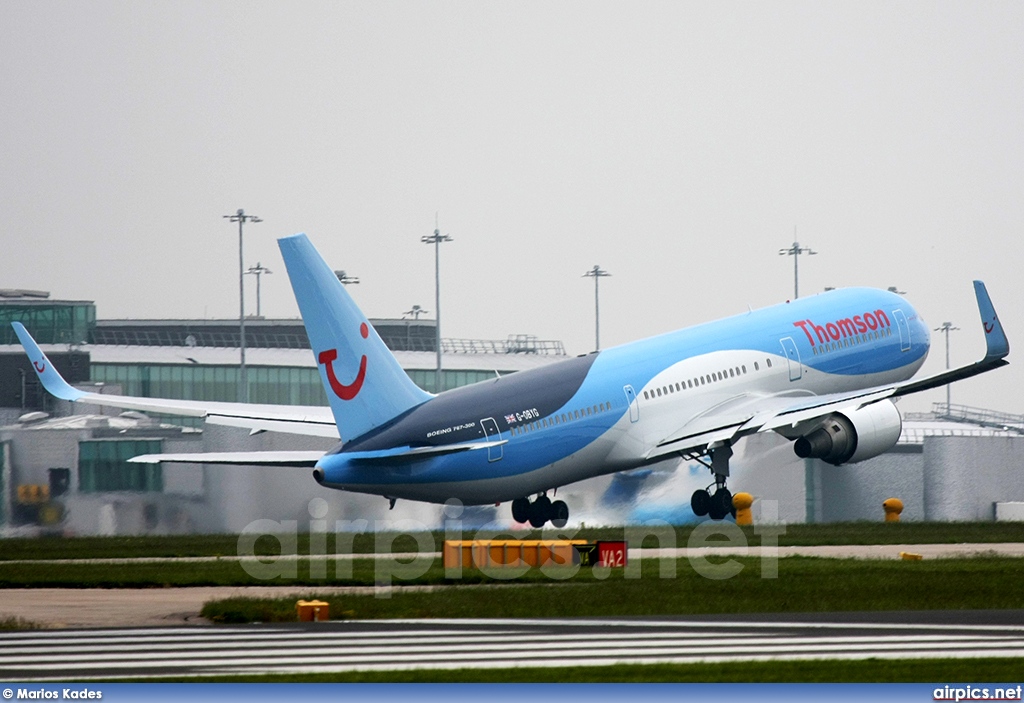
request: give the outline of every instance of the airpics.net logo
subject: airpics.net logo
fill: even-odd
[[[252,578],[263,581],[308,579],[353,579],[356,560],[373,560],[374,596],[389,599],[394,582],[411,581],[424,577],[442,556],[435,541],[435,528],[416,520],[336,520],[332,526],[327,522],[328,503],[320,497],[308,501],[309,520],[300,533],[308,533],[309,553],[299,554],[300,521],[260,519],[249,523],[239,536],[235,552],[244,571]],[[676,579],[681,558],[701,577],[713,580],[731,579],[751,566],[736,557],[758,557],[761,579],[778,579],[779,557],[778,539],[787,529],[778,519],[778,502],[761,501],[762,522],[752,528],[760,543],[755,550],[749,546],[746,532],[732,522],[708,520],[693,527],[685,545],[680,545],[675,525],[656,519],[623,527],[623,541],[634,546],[623,568],[623,578],[638,579],[655,568],[659,579]],[[465,530],[461,518],[465,509],[459,500],[450,500],[444,504],[443,539],[447,541],[498,541],[522,539],[522,534],[498,523],[471,531]],[[465,566],[496,580],[517,579],[533,569],[553,580],[566,580],[575,576],[584,565],[550,560],[539,565],[475,563]],[[587,529],[544,527],[539,540],[585,540]],[[355,553],[354,546],[357,534],[373,532],[374,547],[371,553]],[[444,565],[445,579],[462,579],[464,564]],[[276,542],[275,554],[257,553],[257,541],[264,545],[268,539]],[[593,568],[597,579],[607,578],[612,570],[602,565]],[[396,552],[396,543],[405,544],[415,543],[415,550]],[[334,552],[328,551],[329,528],[333,527]]]
[[[934,689],[933,700],[940,701],[1018,701],[1022,700],[1022,692],[1024,692],[1024,686],[1020,685],[990,688],[973,686],[953,686],[947,685],[943,687]]]

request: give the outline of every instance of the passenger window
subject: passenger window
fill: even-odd
[[[755,371],[757,371],[759,370],[759,366],[758,362],[754,362],[754,367]]]
[[[747,373],[747,369],[745,365],[742,365],[741,367],[743,375]]]
[[[766,361],[766,365],[770,368],[772,367],[772,363],[770,358],[767,358]]]

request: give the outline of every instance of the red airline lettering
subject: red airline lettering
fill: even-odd
[[[883,310],[879,309],[872,312],[867,312],[851,317],[843,318],[827,323],[823,326],[815,323],[809,319],[794,322],[793,325],[802,329],[812,347],[818,343],[823,344],[875,330],[891,326],[890,320]]]

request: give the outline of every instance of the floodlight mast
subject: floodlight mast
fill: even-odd
[[[258,216],[245,214],[244,209],[238,209],[236,214],[222,216],[232,222],[237,222],[239,227],[239,270],[240,304],[239,326],[240,338],[239,402],[248,402],[248,394],[247,373],[245,359],[245,333],[244,278],[245,272],[243,258],[243,226],[246,221],[256,223],[263,221]]]
[[[939,327],[932,331],[943,332],[945,335],[946,369],[950,370],[950,352],[949,333],[952,331],[957,331],[961,328],[954,327],[951,322],[946,321]],[[951,384],[946,384],[946,414],[950,416],[951,398]]]
[[[595,351],[600,351],[599,313],[599,279],[602,277],[608,277],[612,275],[605,270],[601,269],[599,265],[595,265],[592,269],[583,274],[583,277],[593,277],[595,286]]]
[[[260,285],[261,275],[274,273],[270,269],[262,266],[259,261],[255,266],[250,267],[245,273],[248,275],[256,275],[256,300],[257,304],[256,315],[257,319],[261,317],[261,289]]]
[[[801,254],[814,255],[818,253],[807,247],[801,247],[798,242],[794,242],[791,247],[779,250],[779,255],[789,255],[794,257],[794,299],[799,299],[798,261]]]
[[[435,392],[442,392],[442,356],[441,333],[440,293],[439,251],[441,243],[453,241],[453,238],[446,234],[442,236],[435,222],[435,229],[432,235],[421,237],[421,243],[434,244],[435,250],[435,329],[436,361]]]

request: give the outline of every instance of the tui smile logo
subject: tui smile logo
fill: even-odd
[[[318,363],[325,365],[325,371],[332,390],[342,400],[350,400],[356,397],[360,391],[364,383],[367,366],[367,358],[364,354],[360,360],[359,370],[354,381],[347,385],[340,382],[333,367],[333,363],[338,357],[337,349],[329,349],[320,353],[318,357]],[[365,322],[360,325],[360,334],[364,339],[368,339],[369,329]]]
[[[41,374],[46,370],[46,366],[44,362],[40,362],[34,361],[33,365],[36,371]]]

